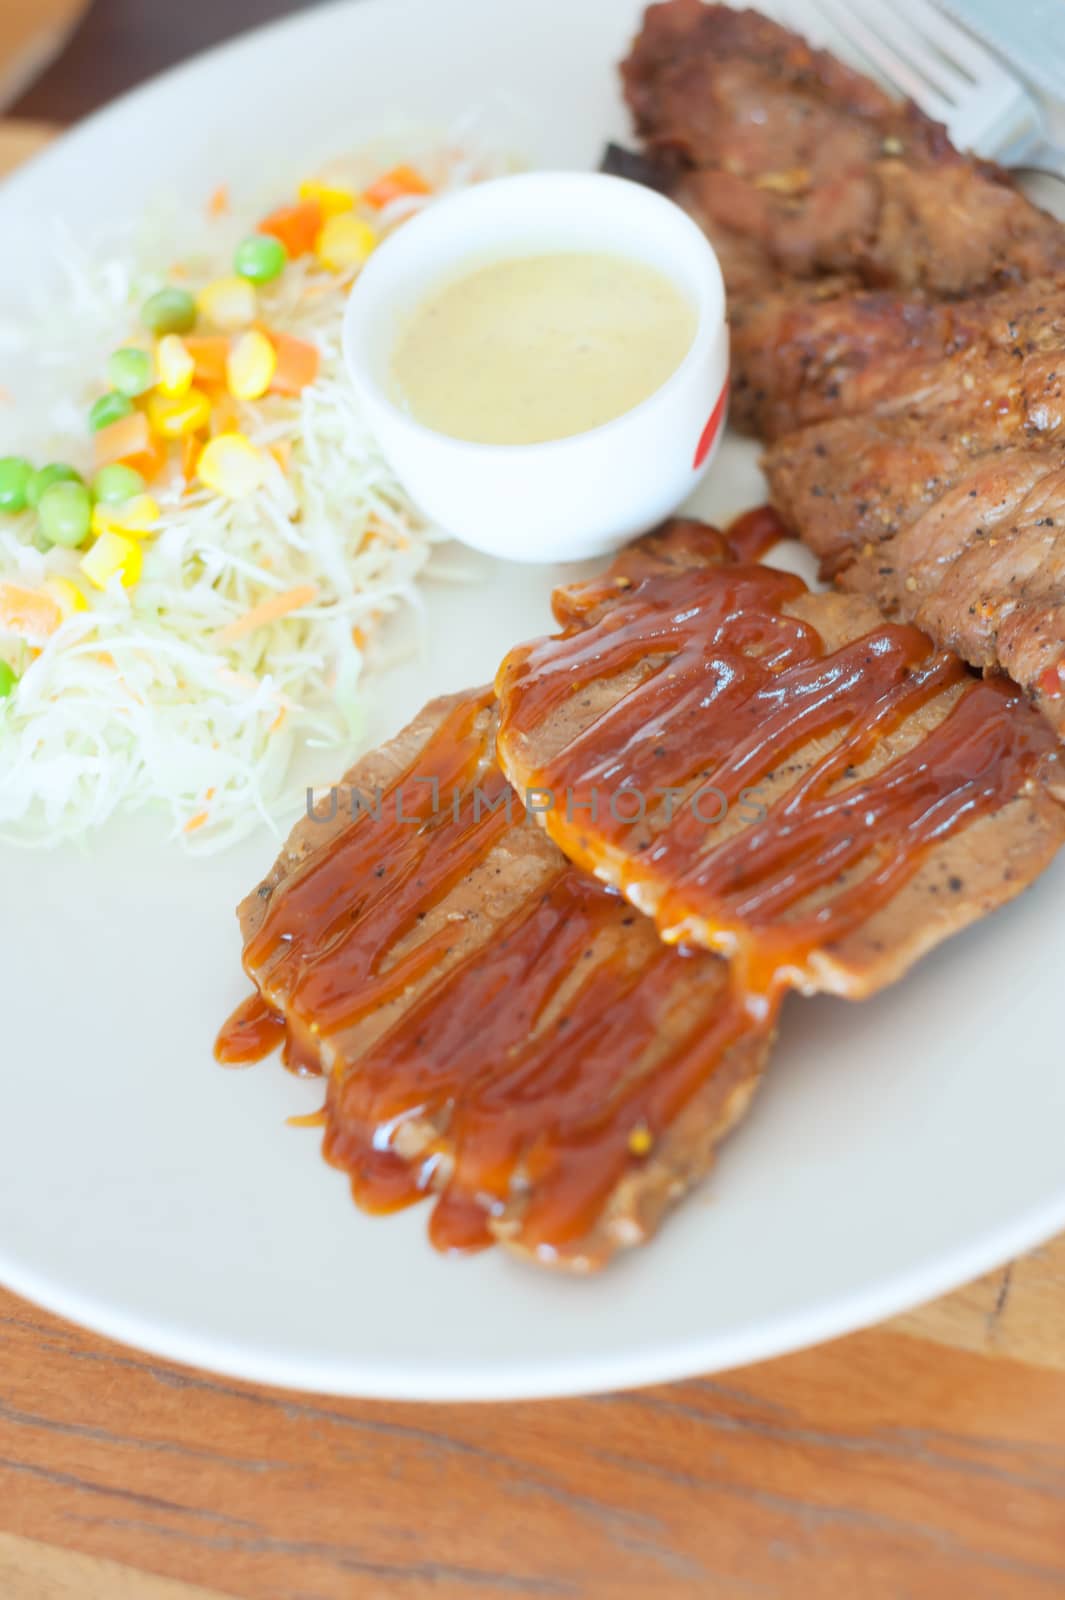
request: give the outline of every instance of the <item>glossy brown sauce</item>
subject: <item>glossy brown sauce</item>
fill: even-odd
[[[238,1066],[252,1064],[262,1059],[284,1044],[287,1037],[287,1029],[284,1017],[273,1011],[256,991],[235,1010],[220,1031],[215,1048],[216,1059],[225,1066]]]
[[[1000,805],[1020,788],[1054,738],[1041,720],[1016,717],[1016,691],[976,680],[911,626],[887,624],[831,653],[813,628],[781,609],[805,590],[799,578],[753,565],[698,567],[663,575],[661,559],[626,552],[604,578],[560,592],[556,602],[566,633],[528,648],[506,697],[513,725],[529,729],[583,686],[655,656],[656,670],[537,778],[585,795],[609,767],[615,783],[683,786],[698,772],[735,797],[816,736],[839,740],[766,817],[706,852],[706,829],[683,810],[640,857],[639,871],[670,883],[660,921],[705,914],[737,947],[732,972],[714,957],[665,945],[623,899],[562,859],[490,937],[466,944],[447,919],[419,928],[496,848],[532,822],[473,804],[476,787],[496,803],[509,792],[495,762],[491,694],[481,691],[458,704],[384,796],[379,818],[355,817],[277,886],[265,885],[263,918],[245,954],[270,1000],[247,1002],[221,1033],[219,1058],[236,1063],[269,1053],[286,1030],[288,1061],[309,1071],[330,1063],[324,1152],[348,1176],[360,1207],[386,1213],[432,1196],[431,1239],[440,1250],[478,1250],[501,1230],[543,1259],[580,1251],[624,1175],[647,1159],[697,1095],[721,1107],[768,1039],[780,993],[818,947],[840,937],[898,891],[934,843]],[[840,786],[845,773],[918,706],[953,686],[958,702],[925,742],[857,785]],[[702,553],[754,555],[781,537],[774,515],[756,512],[722,537],[701,536]],[[870,864],[859,885],[794,914],[858,859]],[[398,1019],[366,1043],[358,1033],[400,996],[407,1002]],[[622,850],[626,830],[606,819],[607,843]],[[674,554],[689,535],[675,529]]]
[[[793,535],[773,506],[765,505],[753,509],[735,519],[727,528],[726,541],[733,559],[741,563],[756,562],[779,542],[792,539]]]
[[[625,889],[649,884],[660,896],[655,920],[666,938],[698,935],[733,958],[737,980],[755,1003],[811,976],[811,956],[835,944],[887,903],[918,870],[931,848],[1013,798],[1056,747],[1052,731],[1027,712],[1021,693],[1003,680],[980,681],[911,625],[886,623],[839,649],[827,652],[816,629],[784,609],[806,591],[800,578],[765,567],[728,564],[644,580],[593,621],[515,652],[501,676],[502,730],[527,735],[593,683],[644,667],[647,675],[566,745],[557,758],[530,774],[528,784],[569,798],[546,818],[548,829],[569,855],[591,869],[608,853]],[[715,847],[712,834],[722,803],[732,807],[816,738],[835,742],[759,821],[732,832]],[[675,800],[667,820],[660,809],[636,849],[632,827],[601,804],[594,824],[587,823],[595,792],[684,790],[714,790],[710,816]],[[905,719],[951,687],[957,692],[952,709],[913,749],[856,782],[847,779]]]
[[[492,1242],[487,1219],[512,1214],[514,1234],[530,1251],[560,1251],[587,1234],[634,1157],[630,1142],[636,1132],[652,1148],[697,1091],[726,1063],[727,1047],[755,1029],[729,989],[720,963],[628,936],[635,916],[627,905],[580,871],[565,866],[541,896],[420,1000],[352,1072],[333,1084],[327,1157],[352,1174],[356,1199],[369,1210],[387,1209],[420,1197],[429,1183],[444,1180],[429,1231],[442,1249],[467,1249]],[[425,1130],[419,1165],[410,1167],[407,1184],[389,1166],[384,1191],[375,1143],[383,1130],[411,1118]],[[680,985],[690,977],[693,963],[703,966],[707,997],[645,1075],[631,1069],[664,1033]],[[607,935],[614,935],[609,954],[597,953]],[[527,1196],[515,1209],[510,1202],[524,1188]]]
[[[414,1004],[346,1070],[335,1070],[328,1085],[326,1158],[349,1174],[355,1199],[368,1212],[392,1212],[436,1192],[430,1234],[438,1249],[468,1251],[492,1243],[490,1219],[504,1218],[509,1231],[531,1252],[563,1255],[589,1232],[624,1171],[647,1156],[690,1099],[720,1073],[720,1095],[726,1096],[739,1070],[728,1046],[767,1037],[732,994],[721,962],[667,948],[621,898],[562,861],[488,940],[445,968],[446,950],[436,933],[398,955],[395,946],[512,830],[534,827],[515,799],[509,824],[502,809],[472,824],[472,794],[424,813],[418,826],[390,829],[388,799],[401,795],[408,816],[428,789],[414,778],[438,777],[442,796],[455,775],[496,797],[506,786],[492,759],[495,726],[482,715],[491,698],[481,693],[455,710],[384,798],[380,823],[361,816],[275,889],[248,952],[271,985],[285,984],[287,1015],[342,1055],[340,1036],[403,985],[424,985]],[[219,1053],[232,1059],[231,1039],[250,1030],[230,1023],[220,1036]],[[690,979],[699,967],[705,980],[692,999]],[[691,1020],[678,1026],[677,1003],[686,1005]],[[265,1054],[273,1041],[265,1028],[259,1038]],[[645,1056],[654,1071],[635,1070]]]

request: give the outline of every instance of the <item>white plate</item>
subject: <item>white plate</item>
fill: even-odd
[[[278,1384],[359,1395],[461,1399],[554,1395],[667,1379],[762,1358],[848,1330],[950,1288],[1065,1226],[1065,1075],[1061,1061],[1064,861],[1018,903],[924,962],[908,980],[869,1004],[791,1000],[765,1090],[712,1177],[648,1249],[592,1281],[559,1281],[491,1253],[462,1263],[433,1255],[420,1209],[386,1221],[363,1218],[319,1155],[317,1135],[285,1128],[285,1114],[313,1109],[321,1094],[271,1066],[226,1074],[212,1062],[214,1030],[244,992],[233,906],[275,853],[269,837],[211,865],[185,863],[144,819],[95,843],[89,853],[0,855],[4,1086],[0,1124],[0,1277],[9,1287],[108,1334],[187,1362]],[[592,166],[606,137],[627,132],[613,71],[638,16],[632,0],[448,0],[367,0],[317,11],[220,51],[126,99],[50,150],[0,192],[0,282],[7,307],[18,301],[26,274],[48,271],[39,220],[59,212],[78,228],[132,212],[170,184],[197,206],[219,180],[261,186],[264,172],[298,171],[406,114],[444,123],[471,106],[505,105],[535,165]],[[495,567],[481,587],[433,595],[431,659],[378,682],[377,734],[391,732],[431,693],[486,680],[506,645],[546,625],[549,571]],[[760,496],[753,451],[732,441],[699,504],[709,514],[737,511]]]

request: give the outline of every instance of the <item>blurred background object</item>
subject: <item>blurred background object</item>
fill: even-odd
[[[62,48],[75,24],[87,8],[89,0],[0,0],[0,108],[6,108],[35,79]]]
[[[0,104],[10,116],[69,123],[87,114],[161,70],[251,28],[310,7],[319,0],[90,0],[0,0]],[[81,19],[60,59],[49,65],[73,23]],[[16,42],[21,17],[23,74],[18,78]],[[14,75],[8,89],[3,76],[10,53]],[[35,60],[30,55],[37,37]]]

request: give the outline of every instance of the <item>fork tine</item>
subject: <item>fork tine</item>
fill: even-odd
[[[816,8],[857,53],[861,55],[882,77],[921,106],[928,114],[940,120],[946,120],[951,110],[950,103],[924,79],[920,78],[911,67],[875,34],[862,16],[856,16],[852,7],[843,6],[838,0],[815,0]]]
[[[959,24],[945,14],[927,0],[891,0],[892,8],[907,20],[945,58],[961,67],[975,83],[993,76],[1001,77],[1005,73],[1002,64]],[[1025,0],[1015,0],[1023,4]]]
[[[860,4],[851,4],[850,11],[861,18],[883,43],[893,49],[899,58],[907,63],[915,74],[934,89],[938,89],[949,103],[956,104],[973,91],[974,85],[970,75],[952,62],[946,61],[938,51],[929,48],[929,44],[909,21],[901,19],[894,9],[898,0],[892,0],[892,11],[880,6],[870,13]]]

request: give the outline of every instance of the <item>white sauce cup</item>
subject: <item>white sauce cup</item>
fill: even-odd
[[[565,561],[603,555],[658,523],[686,500],[713,460],[725,423],[728,386],[728,338],[723,280],[714,250],[693,221],[669,199],[629,181],[599,174],[535,173],[490,181],[436,202],[401,227],[374,253],[353,287],[344,322],[345,363],[371,429],[392,469],[422,512],[450,534],[491,555],[527,562]],[[396,339],[425,298],[441,285],[497,260],[557,252],[612,252],[664,272],[698,311],[694,341],[680,365],[658,390],[632,410],[588,432],[532,445],[487,445],[455,439],[421,425],[390,397],[390,366]]]

